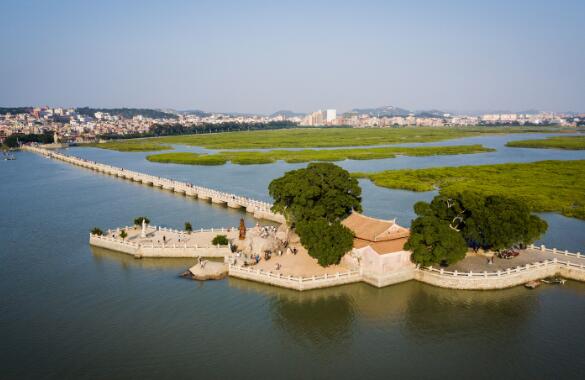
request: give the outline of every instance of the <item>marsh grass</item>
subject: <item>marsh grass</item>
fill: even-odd
[[[119,140],[111,141],[103,143],[96,143],[84,145],[85,146],[95,147],[104,149],[113,150],[124,152],[144,152],[153,151],[172,150],[173,148],[172,146],[144,139],[130,139],[128,140]]]
[[[560,136],[556,137],[549,137],[545,139],[510,141],[505,145],[511,147],[530,148],[552,149],[575,150],[585,150],[585,136]]]
[[[442,141],[458,138],[478,136],[484,134],[532,133],[561,132],[563,130],[553,127],[437,127],[433,128],[421,127],[377,128],[327,128],[296,128],[273,130],[263,130],[169,136],[146,138],[135,140],[119,140],[102,144],[94,144],[90,146],[123,151],[151,151],[173,149],[167,144],[198,146],[210,149],[253,149],[276,148],[308,148],[331,147],[370,146],[409,143],[420,143]],[[160,148],[155,145],[162,144],[165,148]],[[134,145],[129,148],[127,144]]]
[[[457,138],[477,136],[483,134],[539,132],[558,132],[559,128],[499,127],[437,127],[433,128],[419,127],[379,128],[298,128],[262,131],[246,131],[211,134],[185,135],[156,138],[150,140],[164,143],[189,145],[204,147],[210,149],[243,149],[266,148],[306,148],[329,147],[367,146],[405,143],[430,142],[447,140]]]
[[[481,145],[468,145],[464,146],[426,147],[395,148],[397,147],[323,150],[302,150],[298,151],[286,150],[277,150],[256,152],[240,151],[222,151],[212,154],[201,154],[185,152],[154,154],[147,156],[148,160],[154,162],[199,165],[222,165],[229,161],[235,164],[245,165],[250,164],[267,164],[282,160],[288,163],[299,163],[315,161],[339,161],[347,159],[362,160],[393,158],[397,155],[418,156],[443,155],[468,154],[493,151],[493,149],[486,148]]]
[[[410,170],[392,170],[375,173],[353,173],[354,177],[371,179],[378,186],[390,188],[410,190],[419,192],[433,190],[439,188],[441,193],[448,195],[462,192],[468,190],[477,192],[484,195],[500,195],[520,199],[529,204],[532,210],[538,212],[559,212],[566,216],[585,219],[585,159],[575,161],[543,161],[531,163],[519,163],[475,166],[447,167]]]

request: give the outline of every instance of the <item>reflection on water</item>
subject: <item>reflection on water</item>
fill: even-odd
[[[426,286],[417,286],[408,298],[405,316],[405,332],[418,339],[426,340],[430,338],[451,339],[457,336],[465,337],[470,334],[498,334],[503,331],[514,330],[522,327],[539,306],[538,292],[532,292],[522,287],[496,291],[467,291],[447,290]],[[506,325],[506,330],[501,329],[502,325]]]
[[[306,299],[302,301],[298,300],[292,300],[286,296],[282,297],[276,296],[271,298],[269,308],[275,327],[287,332],[289,336],[299,343],[306,345],[311,345],[318,342],[325,348],[330,344],[335,344],[341,341],[346,341],[350,338],[353,331],[354,309],[351,298],[342,294],[337,295],[331,294]]]

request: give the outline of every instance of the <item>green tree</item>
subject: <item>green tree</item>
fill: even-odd
[[[290,225],[295,228],[297,233],[301,239],[301,243],[308,251],[309,255],[317,259],[320,265],[325,266],[339,263],[342,256],[352,248],[353,240],[353,235],[351,231],[340,224],[341,220],[346,217],[353,211],[361,212],[361,189],[356,179],[351,177],[349,172],[331,163],[311,163],[306,168],[290,171],[283,176],[272,181],[269,186],[269,193],[274,199],[273,212],[282,213]]]
[[[149,218],[144,216],[139,216],[141,217],[136,217],[134,220],[134,225],[138,226],[142,225],[143,219],[147,225],[148,223],[149,225],[150,221]]]
[[[414,207],[417,218],[412,222],[411,233],[406,248],[413,251],[412,258],[414,262],[424,265],[439,263],[451,264],[464,258],[468,247],[473,249],[496,250],[506,249],[515,246],[524,246],[533,242],[541,236],[547,229],[547,223],[537,216],[531,214],[528,205],[518,200],[495,195],[487,196],[471,192],[465,192],[451,197],[443,195],[436,196],[430,203],[418,202]]]
[[[413,252],[411,258],[413,262],[426,266],[434,264],[452,264],[464,258],[467,251],[467,245],[461,234],[452,228],[447,220],[441,219],[435,215],[430,205],[423,202],[418,202],[415,206],[415,212],[419,215],[412,223],[409,237],[405,247]]]
[[[189,233],[193,232],[192,231],[192,224],[189,222],[185,222],[184,227],[185,231],[187,231]]]
[[[214,245],[228,245],[229,242],[227,236],[225,235],[217,235],[213,238],[212,243]]]
[[[288,222],[292,225],[297,222],[314,220],[322,218],[330,222],[338,221],[346,217],[353,211],[361,211],[361,189],[356,179],[351,177],[349,172],[331,163],[311,163],[305,168],[287,172],[284,176],[272,181],[269,186],[269,192],[274,200],[272,211],[283,214]]]
[[[119,235],[123,240],[128,236],[127,232],[124,230],[122,230]]]
[[[91,231],[91,234],[99,236],[102,236],[103,235],[103,231],[99,228],[98,227],[94,227]]]
[[[301,243],[308,251],[309,255],[317,259],[320,266],[328,266],[334,264],[338,264],[343,255],[352,249],[354,237],[352,231],[347,228],[337,221],[333,222],[328,222],[325,218],[320,218],[315,220],[298,222],[296,230],[301,239]]]
[[[469,246],[473,248],[479,247],[488,250],[500,250],[509,248],[513,246],[524,246],[537,240],[548,228],[547,223],[536,215],[532,215],[528,205],[518,200],[496,195],[484,197],[472,194],[464,194],[457,200],[465,210],[465,218],[463,219],[461,231]]]

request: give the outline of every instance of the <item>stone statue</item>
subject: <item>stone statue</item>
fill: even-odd
[[[146,236],[146,223],[144,218],[143,217],[142,223],[141,238],[145,238]]]
[[[246,236],[246,229],[245,225],[244,220],[243,218],[240,219],[239,232],[239,240],[245,240]]]

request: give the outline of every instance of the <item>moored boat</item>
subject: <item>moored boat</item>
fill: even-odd
[[[563,285],[566,281],[566,280],[559,276],[552,276],[544,279],[541,281],[547,284],[559,284]]]

